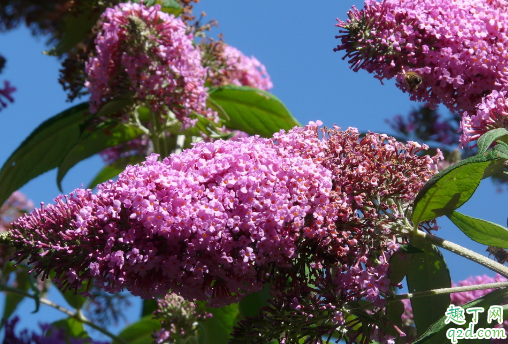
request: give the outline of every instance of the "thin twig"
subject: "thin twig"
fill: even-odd
[[[412,235],[426,241],[430,243],[476,262],[498,273],[508,279],[508,267],[505,266],[485,256],[468,249],[452,242],[446,240],[434,235],[428,234],[420,230],[411,233]]]
[[[105,329],[93,323],[87,319],[79,312],[74,312],[63,307],[47,299],[43,298],[39,298],[39,302],[54,308],[79,321],[93,328],[121,344],[127,344],[129,343],[111,333]],[[34,299],[37,298],[33,295],[29,294],[28,292],[7,286],[3,284],[0,284],[0,291],[4,291],[20,295]]]
[[[392,297],[387,299],[388,302],[399,300],[416,298],[434,295],[443,294],[447,294],[461,292],[472,291],[477,290],[494,289],[499,288],[508,287],[508,281],[506,282],[498,282],[485,284],[481,284],[466,286],[446,288],[436,289],[418,292],[396,295]]]

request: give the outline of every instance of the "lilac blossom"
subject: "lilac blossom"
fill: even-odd
[[[218,71],[210,73],[209,78],[212,86],[219,86],[231,84],[233,85],[253,87],[267,91],[271,89],[273,85],[264,65],[257,60],[254,56],[249,57],[245,55],[240,51],[234,47],[227,45],[221,45],[220,53],[218,57],[219,61],[222,66]]]
[[[409,89],[404,81],[405,73],[409,71],[415,72],[421,76],[422,84],[412,92],[411,99],[425,102],[433,107],[442,102],[454,114],[460,114],[464,111],[472,112],[485,95],[493,91],[503,89],[508,81],[508,55],[506,54],[508,22],[507,6],[505,1],[459,0],[455,1],[393,0],[380,1],[366,0],[364,9],[359,10],[354,7],[349,11],[347,21],[338,20],[337,26],[345,30],[338,37],[342,42],[333,50],[338,51],[344,50],[353,70],[365,69],[380,80],[396,78],[398,87],[404,91]]]
[[[160,4],[149,8],[142,4],[124,3],[107,9],[101,17],[101,29],[95,41],[97,56],[91,58],[86,65],[87,80],[86,85],[91,95],[90,110],[95,113],[108,101],[118,98],[134,98],[136,103],[146,106],[162,117],[170,111],[186,126],[191,126],[196,122],[189,116],[194,112],[201,114],[213,119],[216,115],[205,106],[207,95],[204,85],[207,70],[201,66],[201,55],[198,47],[194,47],[191,35],[187,35],[185,24],[178,18],[160,11]]]
[[[214,42],[209,45],[205,45],[202,49],[205,53],[214,47],[219,47],[212,58],[219,67],[208,69],[208,74],[207,81],[212,86],[221,86],[231,84],[241,86],[249,86],[267,91],[271,89],[273,85],[264,65],[259,62],[254,56],[248,57],[236,48],[220,43]],[[109,148],[100,153],[102,158],[105,163],[110,164],[117,160],[131,156],[145,156],[153,152],[148,135],[142,135],[142,136],[123,144]],[[229,140],[235,140],[239,138],[249,136],[245,133],[237,130],[232,131],[225,128],[217,128],[223,134],[233,133],[233,136]],[[207,137],[206,140],[212,140]]]
[[[476,141],[480,136],[493,129],[500,128],[508,128],[508,106],[506,98],[506,91],[501,91],[499,92],[494,90],[488,95],[483,98],[481,103],[477,107],[476,113],[471,115],[468,113],[464,113],[460,126],[462,133],[460,140],[461,148],[466,147],[468,143]]]
[[[273,282],[274,304],[288,305],[279,311],[308,320],[326,309],[333,321],[323,328],[324,333],[334,332],[338,325],[354,329],[362,324],[343,322],[349,312],[347,304],[365,299],[374,304],[373,312],[380,311],[389,292],[388,259],[404,240],[408,230],[403,217],[418,191],[435,172],[435,164],[439,157],[418,156],[425,147],[413,142],[403,144],[386,135],[371,133],[361,139],[356,129],[323,129],[323,138],[319,137],[319,122],[277,133],[270,140],[253,137],[230,141],[202,142],[183,152],[160,161],[153,154],[140,166],[129,166],[116,180],[101,184],[95,195],[89,190],[78,189],[68,196],[58,196],[54,205],[44,206],[15,222],[10,238],[18,249],[14,260],[33,264],[35,273],[46,275],[51,268],[56,272],[55,282],[62,288],[79,288],[86,280],[95,279],[96,285],[109,292],[116,292],[124,288],[145,298],[164,295],[170,290],[188,300],[208,300],[214,305],[224,305],[238,300],[248,293],[259,290],[266,282]],[[314,310],[310,309],[309,300],[298,296],[302,290],[304,295],[315,294]],[[286,287],[287,279],[292,278],[292,286]],[[308,290],[310,284],[317,286],[316,290]]]
[[[17,219],[21,216],[31,211],[34,206],[31,200],[27,200],[25,195],[19,191],[15,191],[4,203],[0,208],[0,232],[8,231],[11,227],[11,223]],[[4,265],[12,255],[14,252],[14,248],[6,245],[0,245],[0,267],[3,267]]]
[[[160,320],[162,328],[153,335],[157,344],[162,344],[179,343],[185,341],[189,341],[189,338],[197,336],[197,329],[198,321],[202,321],[213,316],[211,313],[206,313],[204,306],[199,306],[195,303],[186,300],[174,293],[169,293],[163,298],[157,301],[157,309],[154,313],[153,318]]]
[[[303,238],[298,249],[301,261],[286,273],[291,277],[292,283],[290,288],[283,284],[272,287],[272,298],[259,317],[242,321],[235,329],[235,336],[259,335],[260,341],[267,342],[280,337],[279,324],[286,321],[298,328],[298,333],[284,333],[291,338],[304,338],[310,342],[314,339],[332,336],[367,343],[373,338],[385,343],[391,337],[383,331],[358,317],[349,317],[352,305],[361,300],[372,303],[373,307],[366,317],[377,316],[384,312],[385,299],[390,293],[391,282],[388,277],[389,259],[404,241],[409,229],[404,224],[404,213],[412,203],[417,193],[429,178],[436,173],[436,164],[441,157],[418,156],[420,152],[428,147],[412,142],[404,144],[386,135],[370,133],[361,139],[357,129],[351,127],[344,131],[337,127],[323,130],[321,147],[317,144],[298,147],[305,156],[311,156],[332,172],[333,188],[330,199],[331,207],[320,222],[304,228],[302,234]],[[284,145],[286,140],[292,143],[291,136],[300,134],[295,130],[279,139],[279,145]],[[305,265],[306,273],[297,278],[300,264]],[[367,336],[357,337],[362,333],[371,333],[371,339]]]
[[[324,221],[331,185],[330,172],[313,161],[314,156],[300,156],[301,149],[320,150],[314,139],[306,141],[289,141],[303,137],[280,134],[278,146],[268,139],[255,138],[196,144],[193,148],[159,162],[155,154],[150,156],[142,166],[129,166],[116,180],[99,185],[96,196],[89,190],[77,189],[68,196],[58,196],[54,205],[44,206],[13,224],[12,238],[20,247],[15,257],[17,261],[28,259],[37,274],[44,273],[45,278],[49,267],[55,269],[56,281],[63,289],[80,287],[83,281],[93,278],[100,287],[109,292],[116,292],[125,288],[135,295],[147,298],[166,294],[169,289],[188,299],[209,300],[214,304],[226,304],[237,300],[247,293],[258,290],[270,277],[271,267],[288,267],[295,256],[299,232],[306,226],[310,226],[318,238],[329,234],[317,224]]]

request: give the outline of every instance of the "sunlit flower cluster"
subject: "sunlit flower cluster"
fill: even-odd
[[[462,133],[460,139],[460,143],[462,148],[466,147],[468,143],[475,141],[482,135],[491,130],[498,128],[508,128],[508,106],[506,97],[506,91],[499,92],[494,90],[490,94],[483,98],[481,103],[478,106],[475,114],[464,113],[460,126]]]
[[[93,195],[90,190],[77,189],[71,195],[55,199],[56,204],[38,209],[15,223],[12,238],[22,246],[15,257],[19,261],[26,258],[34,265],[36,273],[46,272],[49,267],[54,268],[61,287],[80,287],[83,281],[93,278],[105,291],[116,292],[124,288],[141,297],[164,295],[170,289],[188,299],[211,299],[212,303],[223,304],[238,300],[242,295],[259,289],[270,276],[271,266],[286,267],[294,257],[300,231],[306,224],[316,228],[323,220],[331,186],[330,172],[314,163],[311,159],[298,156],[297,152],[286,153],[287,147],[278,148],[269,139],[247,138],[235,142],[225,141],[198,144],[191,149],[160,162],[154,154],[141,166],[129,166],[116,181],[99,185],[97,194]],[[320,236],[327,234],[321,230]]]
[[[272,282],[273,304],[277,309],[277,317],[294,316],[309,322],[321,312],[335,318],[318,332],[324,335],[336,331],[338,327],[352,331],[365,325],[361,320],[346,322],[349,304],[363,299],[373,304],[372,313],[381,311],[389,293],[388,260],[404,241],[409,229],[403,217],[420,188],[436,171],[438,157],[418,156],[425,147],[413,142],[403,144],[386,135],[369,133],[362,138],[354,127],[343,131],[337,127],[319,131],[320,121],[304,127],[276,133],[272,139],[253,137],[230,141],[202,142],[187,150],[160,161],[152,154],[141,166],[130,166],[115,180],[99,185],[96,195],[89,190],[77,189],[68,196],[59,196],[53,205],[45,206],[16,221],[10,239],[18,249],[14,260],[33,264],[35,272],[45,274],[52,269],[61,288],[79,288],[84,281],[93,279],[100,288],[115,293],[124,288],[145,298],[164,295],[170,290],[187,300],[208,300],[213,305],[223,305],[237,301],[246,294],[260,290],[265,283]]]
[[[207,70],[201,66],[201,55],[198,47],[193,46],[192,36],[186,34],[185,24],[178,18],[160,11],[160,6],[147,7],[141,4],[125,3],[106,10],[101,17],[101,30],[95,39],[97,56],[91,58],[86,65],[87,80],[86,85],[91,95],[90,102],[90,111],[95,114],[107,101],[118,98],[133,98],[137,105],[141,103],[163,117],[170,111],[185,125],[191,125],[196,121],[189,118],[193,111],[214,119],[215,114],[206,108],[207,95],[204,85]]]
[[[7,231],[11,228],[11,223],[17,219],[21,216],[31,211],[34,206],[31,200],[27,200],[25,195],[19,191],[15,191],[0,207],[0,232]],[[12,255],[14,251],[14,248],[6,245],[0,245],[0,267],[3,267],[4,265]]]
[[[437,172],[436,164],[442,156],[421,156],[417,154],[428,147],[412,142],[404,144],[384,134],[369,133],[362,138],[356,128],[349,128],[343,131],[336,127],[325,131],[326,137],[323,165],[332,172],[334,186],[331,201],[334,212],[338,217],[330,236],[319,243],[324,265],[335,262],[339,267],[333,281],[337,290],[345,300],[352,301],[364,298],[373,302],[378,306],[382,306],[390,283],[387,274],[389,266],[388,261],[390,254],[398,250],[400,241],[396,238],[404,238],[409,231],[404,221],[406,212],[421,188],[430,177]]]
[[[254,56],[249,57],[245,55],[240,51],[234,47],[224,44],[220,46],[220,54],[216,57],[221,61],[216,61],[223,67],[216,71],[211,71],[209,78],[212,86],[232,85],[245,86],[261,89],[267,91],[271,89],[273,85],[264,65],[257,60]]]
[[[345,51],[353,70],[363,69],[375,74],[379,80],[396,78],[400,89],[409,90],[404,81],[405,73],[409,71],[415,72],[421,76],[423,82],[413,93],[412,99],[426,102],[432,106],[442,103],[455,113],[466,111],[473,111],[482,98],[493,90],[501,90],[508,83],[508,55],[506,54],[508,22],[507,5],[505,1],[459,0],[454,1],[396,0],[377,1],[366,0],[364,9],[360,10],[353,7],[348,13],[349,18],[346,22],[339,20],[337,26],[344,29],[338,37],[342,43],[336,47],[334,51]]]

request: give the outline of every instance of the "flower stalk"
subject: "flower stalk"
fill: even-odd
[[[87,325],[93,328],[114,340],[115,342],[123,344],[128,344],[126,341],[120,338],[103,328],[88,320],[80,311],[74,312],[63,307],[47,299],[43,298],[39,298],[39,302],[54,308],[70,317],[74,318],[82,323]],[[31,298],[36,300],[36,296],[30,294],[22,290],[10,287],[4,284],[0,284],[0,291],[3,291]]]
[[[456,254],[478,263],[494,271],[507,278],[508,278],[508,267],[505,266],[493,260],[473,251],[454,243],[434,235],[428,234],[419,230],[412,233],[412,236],[426,241],[434,245],[445,249]]]

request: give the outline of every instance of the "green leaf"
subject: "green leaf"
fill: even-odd
[[[499,160],[501,153],[491,150],[483,154],[471,157],[451,166],[432,177],[420,191],[415,199],[412,220],[416,224],[442,216],[450,213],[465,203],[472,196],[482,179],[487,177],[498,170],[503,167],[502,160]]]
[[[398,285],[406,276],[412,263],[415,254],[424,253],[424,251],[409,245],[404,245],[412,250],[418,251],[418,253],[406,253],[402,244],[398,251],[390,258],[389,263],[390,266],[389,271],[390,285]],[[401,316],[404,311],[404,306],[401,300],[388,302],[386,309],[386,315],[389,321],[401,328],[402,324]],[[386,326],[389,333],[396,337],[399,333],[391,326]]]
[[[281,101],[273,95],[265,91],[253,88],[241,86],[230,85],[213,89],[208,93],[212,101],[208,104],[216,111],[225,111],[231,120],[225,120],[225,124],[229,129],[240,130],[252,135],[259,135],[263,137],[271,137],[274,133],[283,129],[287,130],[300,125]],[[217,107],[213,104],[217,104],[220,108]]]
[[[19,304],[24,298],[24,296],[18,294],[12,293],[7,292],[5,298],[4,310],[2,318],[7,319],[13,314]],[[29,277],[28,273],[25,268],[16,270],[16,283],[17,287],[16,288],[23,291],[27,291],[30,287],[29,282]]]
[[[52,56],[59,56],[67,52],[84,39],[91,30],[97,21],[100,15],[100,11],[90,10],[81,10],[78,12],[73,11],[69,12],[63,18],[64,26],[62,38],[58,43],[56,47],[44,52],[44,54]]]
[[[407,274],[407,279],[408,289],[410,293],[434,289],[451,287],[451,280],[449,271],[442,255],[436,247],[423,241],[414,238],[412,244],[419,248],[424,250],[424,253],[414,255],[413,262]],[[441,294],[411,299],[415,325],[416,325],[418,335],[422,334],[435,322],[443,316],[450,303],[450,298],[449,294]]]
[[[76,294],[75,295],[74,290],[68,290],[64,293],[60,292],[69,305],[76,309],[81,309],[83,305],[87,300],[88,299],[84,297],[79,294],[79,292],[80,291],[83,291],[87,288],[83,287]]]
[[[498,152],[501,153],[502,158],[507,159],[508,159],[508,144],[507,144],[504,142],[498,142],[493,148],[493,150]]]
[[[39,289],[39,285],[38,281],[32,274],[28,274],[28,278],[29,286],[33,293],[33,297],[35,304],[35,308],[33,312],[32,310],[32,314],[38,312],[40,307],[40,302],[41,292]]]
[[[34,130],[11,155],[1,168],[0,173],[0,205],[16,190],[32,179],[58,166],[67,153],[77,141],[80,135],[79,127],[88,112],[88,103],[82,103],[71,108],[47,120]]]
[[[58,289],[61,294],[70,306],[76,309],[77,310],[81,309],[83,305],[87,300],[87,298],[80,295],[79,293],[81,292],[85,292],[87,288],[88,283],[84,283],[82,287],[75,292],[73,289],[68,289],[65,293]],[[50,278],[53,280],[55,277],[56,273],[52,270],[50,273]]]
[[[79,140],[69,151],[58,167],[57,182],[59,188],[61,189],[61,182],[68,171],[79,162],[106,149],[131,140],[141,135],[142,131],[140,129],[121,123],[116,123],[112,124],[106,124],[98,126],[93,132],[81,135]]]
[[[495,149],[500,146],[498,145],[497,144],[493,151],[493,153],[498,154],[503,158],[500,159],[492,160],[485,170],[483,174],[482,179],[485,179],[501,171],[504,167],[504,162],[506,161],[504,157],[505,153],[500,152],[498,149]],[[506,157],[508,158],[508,154]]]
[[[402,328],[402,321],[401,317],[404,312],[404,305],[402,301],[401,300],[397,300],[389,303],[386,307],[386,315],[388,320],[399,328]],[[393,326],[386,326],[389,331],[393,336],[397,336],[399,334],[398,333]]]
[[[94,178],[89,184],[86,188],[94,188],[99,184],[114,178],[124,171],[128,165],[134,165],[139,163],[145,160],[145,156],[137,155],[134,156],[130,156],[119,159],[115,161],[109,165],[105,166]]]
[[[72,343],[72,338],[77,338],[84,339],[89,337],[82,323],[74,318],[69,317],[52,323],[51,325],[59,329],[64,329],[65,333],[65,338],[67,338],[67,342],[70,344]]]
[[[477,140],[478,152],[480,154],[486,152],[492,143],[496,140],[504,136],[508,135],[508,131],[504,128],[496,128],[498,129],[491,130],[484,134]]]
[[[119,111],[130,105],[134,105],[134,99],[130,98],[117,98],[119,99],[114,99],[109,101],[101,106],[101,107],[93,117],[95,118],[100,117],[107,117],[110,115],[114,114]]]
[[[446,317],[443,312],[442,317],[429,328],[421,337],[416,340],[413,344],[449,344],[451,343],[450,339],[446,338],[446,333],[449,328],[461,328],[466,329],[472,318],[472,314],[466,314],[467,323],[463,325],[458,325],[452,322],[445,324]],[[480,314],[478,324],[475,325],[475,328],[489,328],[493,327],[494,323],[490,324],[487,323],[488,308],[492,305],[500,305],[508,301],[508,290],[505,288],[502,289],[498,289],[484,296],[470,302],[462,306],[463,309],[467,309],[473,307],[483,307],[486,311]],[[469,339],[466,344],[471,344],[490,343],[490,339],[486,341],[478,339]],[[506,306],[504,306],[504,311],[506,311]]]
[[[400,250],[391,256],[389,263],[389,276],[391,284],[396,285],[400,283],[404,278],[407,274],[412,263],[415,254],[413,253],[407,254],[403,254]],[[425,253],[422,249],[420,253]]]
[[[244,297],[239,303],[239,308],[240,314],[244,317],[253,317],[259,315],[260,309],[268,305],[268,301],[271,297],[270,290],[270,284],[265,284],[262,290],[250,294]]]
[[[142,308],[141,317],[142,317],[154,314],[152,313],[157,310],[158,306],[157,300],[153,299],[144,299],[142,302]]]
[[[142,2],[148,7],[158,4],[161,6],[161,11],[177,16],[182,13],[183,9],[179,3],[175,0],[146,0]],[[141,3],[141,0],[134,0],[134,2],[139,3]]]
[[[423,250],[420,249],[416,247],[412,246],[408,244],[400,244],[399,249],[400,252],[407,253],[423,253]]]
[[[239,308],[238,304],[233,304],[217,308],[205,307],[207,312],[213,314],[213,317],[201,322],[199,328],[198,326],[199,340],[199,344],[227,344],[234,326],[236,324],[239,313]]]
[[[206,104],[208,108],[211,108],[218,113],[219,118],[224,121],[230,121],[230,119],[229,117],[222,107],[210,97],[208,97],[206,101]]]
[[[153,340],[152,335],[155,330],[160,330],[161,326],[159,321],[151,318],[151,314],[143,317],[135,323],[125,328],[118,336],[119,338],[124,340],[130,344],[143,344],[152,343]],[[113,344],[121,344],[117,341],[113,341]]]
[[[479,219],[462,214],[456,211],[455,211],[447,217],[465,234],[470,238],[475,241],[482,244],[502,248],[508,248],[508,229],[499,225],[485,220]]]

